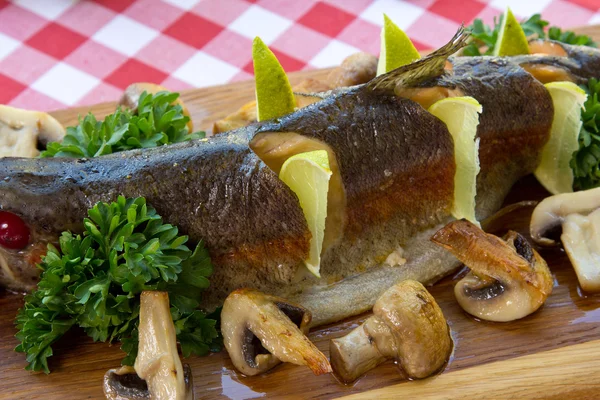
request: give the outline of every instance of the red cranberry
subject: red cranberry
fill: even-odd
[[[4,211],[0,211],[0,245],[7,248],[17,250],[26,247],[29,242],[30,234],[29,229],[23,220],[18,216],[12,213]]]

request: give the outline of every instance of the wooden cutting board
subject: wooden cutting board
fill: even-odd
[[[352,386],[341,385],[332,375],[316,377],[306,368],[290,365],[282,365],[261,376],[245,378],[236,372],[225,352],[184,360],[192,367],[196,398],[216,399],[220,398],[243,399],[264,397],[275,398],[335,398],[349,395],[353,398],[478,399],[600,399],[600,297],[582,293],[568,258],[561,249],[545,249],[540,252],[551,268],[555,283],[553,292],[543,308],[523,320],[506,323],[493,323],[478,321],[464,313],[454,300],[453,287],[457,275],[446,278],[430,289],[443,310],[451,328],[456,348],[450,361],[440,374],[424,380],[410,382],[397,366],[389,362],[374,369]],[[0,399],[102,399],[102,377],[108,369],[119,366],[123,354],[117,345],[94,343],[75,329],[57,344],[50,360],[51,375],[24,371],[25,356],[12,350],[17,344],[13,319],[22,302],[22,295],[0,291]],[[183,98],[191,112],[196,128],[210,130],[214,121],[235,110],[254,97],[253,81],[183,92]],[[344,335],[364,320],[365,315],[312,331],[309,336],[327,356],[330,339]],[[549,194],[531,177],[526,177],[515,186],[506,200],[506,205],[522,200],[540,200]],[[512,229],[527,235],[531,208],[524,208],[501,219],[492,230],[500,232]],[[65,125],[75,124],[78,116],[90,111],[101,117],[114,110],[114,102],[52,113]],[[293,84],[307,77],[322,79],[328,74],[328,70],[291,73]],[[577,30],[593,36],[596,41],[600,41],[600,27],[587,27]]]

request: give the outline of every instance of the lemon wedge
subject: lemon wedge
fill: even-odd
[[[256,37],[253,42],[252,54],[253,60],[255,79],[255,86],[257,109],[257,117],[259,121],[267,120],[279,117],[293,112],[296,106],[296,101],[290,84],[284,70],[274,54],[260,38]]]
[[[420,58],[420,55],[410,39],[388,16],[384,14],[384,24],[381,33],[381,47],[380,56],[377,69],[377,75],[385,74],[401,66],[406,65]]]
[[[471,97],[454,97],[440,100],[433,104],[429,109],[432,114],[444,122],[453,138],[455,155],[456,169],[454,180],[454,200],[452,214],[457,219],[465,218],[475,224],[479,224],[475,216],[476,178],[480,170],[478,152],[480,139],[476,139],[477,127],[479,123],[479,115],[482,111],[482,107],[478,101]]]
[[[572,192],[574,177],[570,164],[573,153],[579,149],[578,139],[582,123],[581,118],[581,110],[587,98],[585,91],[571,82],[553,82],[545,85],[551,95],[554,107],[554,116],[551,129],[550,139],[543,149],[540,163],[535,172],[536,179],[552,194]]]
[[[281,169],[279,177],[296,194],[298,198],[312,236],[309,257],[305,262],[308,270],[316,276],[320,278],[320,263],[327,211],[327,197],[330,178],[332,174],[329,164],[327,150],[318,150],[295,155],[286,160]]]
[[[494,50],[493,55],[496,56],[510,56],[526,54],[530,53],[529,47],[526,35],[519,22],[509,8],[507,8]]]

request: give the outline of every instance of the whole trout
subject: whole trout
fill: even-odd
[[[19,251],[0,248],[0,284],[21,291],[34,287],[39,271],[33,266],[48,242],[55,242],[62,230],[82,231],[82,220],[97,201],[114,201],[118,195],[144,196],[163,218],[196,241],[204,240],[215,266],[210,287],[205,293],[207,307],[217,307],[234,288],[250,287],[300,303],[313,312],[313,326],[335,321],[370,309],[382,292],[400,280],[413,279],[429,283],[449,273],[459,265],[456,259],[428,242],[432,233],[451,220],[455,168],[453,140],[444,123],[426,111],[423,93],[474,96],[483,106],[478,130],[481,171],[477,179],[477,215],[481,220],[498,209],[514,182],[536,168],[541,150],[548,139],[554,113],[552,101],[545,87],[522,65],[550,66],[562,71],[578,84],[600,75],[600,51],[564,45],[567,56],[483,57],[456,57],[447,59],[464,45],[468,35],[461,31],[451,42],[429,56],[362,85],[320,94],[322,100],[276,120],[258,123],[216,137],[145,150],[136,150],[90,159],[0,159],[0,208],[22,217],[32,232],[29,246]],[[298,152],[327,149],[333,174],[328,197],[328,212],[320,279],[306,273],[303,262],[308,256],[311,235],[296,196],[276,175],[286,158]]]

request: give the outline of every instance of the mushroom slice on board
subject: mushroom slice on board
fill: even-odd
[[[315,375],[319,375],[331,372],[331,367],[327,359],[305,335],[312,317],[309,311],[300,306],[290,303],[279,297],[264,294],[258,291],[250,289],[240,289],[231,293],[225,300],[221,314],[221,329],[225,347],[235,367],[242,373],[249,376],[256,375],[267,371],[281,362],[287,362],[299,365],[307,365]]]
[[[150,393],[147,382],[138,376],[133,367],[127,366],[109,370],[104,376],[104,394],[108,400],[140,400],[159,399]],[[188,364],[184,364],[183,368],[187,399],[193,399],[193,389],[191,368]]]
[[[465,220],[458,220],[450,223],[433,235],[431,240],[449,251],[472,270],[455,285],[455,295],[462,308],[473,316],[490,321],[506,322],[522,318],[536,311],[545,301],[552,291],[553,281],[545,260],[534,250],[526,239],[517,232],[511,231],[502,239],[494,235],[486,233],[473,224]]]
[[[532,238],[538,245],[549,246],[557,245],[561,236],[563,225],[567,216],[577,214],[585,216],[600,208],[600,188],[583,191],[560,194],[548,197],[539,203],[532,215],[530,225],[530,233]]]
[[[140,399],[163,400],[192,400],[194,397],[191,371],[185,371],[178,354],[175,329],[170,312],[168,292],[144,291],[141,295],[140,301],[139,328],[139,341],[138,352],[133,369],[129,367],[109,371],[105,374],[104,383],[104,391],[107,398],[113,400],[136,400]]]
[[[334,372],[343,383],[351,383],[369,370],[389,359],[397,360],[411,378],[424,378],[439,370],[449,359],[453,346],[448,326],[441,310],[431,295],[420,282],[407,280],[390,287],[375,303],[372,316],[346,336],[330,341],[330,356]]]
[[[600,292],[600,188],[589,190],[552,196],[545,199],[537,206],[532,215],[530,229],[532,238],[541,245],[552,245],[557,244],[559,236],[577,275],[581,288],[588,292]]]

